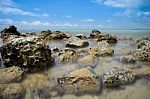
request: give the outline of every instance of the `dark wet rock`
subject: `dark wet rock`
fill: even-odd
[[[135,63],[135,58],[131,55],[125,55],[127,56],[122,56],[120,57],[120,61],[124,63]]]
[[[4,44],[0,49],[3,61],[4,61],[4,64],[6,67],[17,66],[28,71],[34,71],[43,69],[49,66],[51,66],[51,64],[53,60],[51,57],[51,51],[47,45],[46,46],[45,42],[38,37],[36,36],[32,36],[28,37],[21,37],[12,39]]]
[[[70,38],[66,45],[66,47],[77,48],[81,48],[89,46],[89,42],[85,40],[82,40],[76,37],[72,37],[74,38]]]
[[[24,74],[24,70],[23,72],[20,67],[13,66],[13,67],[6,68],[0,69],[0,84],[12,83],[13,82],[18,82],[22,80]]]
[[[6,28],[1,31],[1,38],[5,39],[9,38],[10,35],[14,35],[18,36],[22,35],[18,32],[16,27],[12,25],[13,26],[10,26]]]
[[[88,67],[86,68],[84,68],[73,71],[68,74],[67,74],[64,76],[57,79],[58,83],[62,88],[62,90],[66,91],[64,92],[67,93],[82,94],[87,94],[85,93],[91,94],[98,93],[101,89],[99,77],[92,69],[93,68]]]
[[[85,35],[81,34],[77,34],[74,36],[80,39],[87,39],[87,37]]]
[[[98,39],[99,38],[103,35],[102,34],[99,30],[95,29],[93,29],[91,35],[90,33],[90,38]]]
[[[98,61],[97,57],[94,55],[88,55],[84,57],[79,59],[78,62],[78,64],[82,67],[88,67],[88,66],[93,68],[94,67],[97,65]]]
[[[77,60],[78,56],[77,52],[73,50],[68,48],[65,48],[61,50],[58,52],[58,61],[61,62],[75,62]]]
[[[16,83],[12,84],[0,84],[0,99],[23,99],[25,92],[25,91],[20,84],[14,84]]]
[[[126,68],[119,68],[115,67],[112,71],[106,72],[104,75],[103,81],[105,86],[108,87],[113,87],[127,84],[131,84],[131,83],[135,82],[136,78],[136,74],[131,70]]]
[[[98,41],[107,41],[109,43],[117,43],[117,37],[109,34],[105,34],[107,35],[102,35],[99,39],[98,37]]]
[[[98,42],[98,47],[93,47],[88,49],[88,53],[91,55],[102,56],[108,56],[113,54],[114,52],[115,51],[111,48],[110,48],[109,44],[105,41],[101,41],[103,42]]]

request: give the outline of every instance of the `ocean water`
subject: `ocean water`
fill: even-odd
[[[21,82],[22,86],[26,89],[25,98],[25,99],[46,99],[45,98],[42,97],[49,97],[47,99],[149,99],[150,97],[150,80],[148,79],[143,79],[137,80],[134,84],[121,86],[121,88],[103,88],[103,90],[97,94],[96,95],[86,94],[79,96],[77,96],[73,94],[58,94],[59,90],[54,90],[54,89],[57,85],[57,78],[74,70],[81,68],[78,64],[79,63],[65,63],[67,64],[62,63],[62,64],[57,62],[57,60],[55,60],[55,65],[45,71],[30,74],[26,74],[26,75],[25,79]],[[131,45],[134,42],[130,40],[126,40],[124,41],[118,41],[117,44],[109,45],[114,49],[114,53],[112,56],[104,57],[98,57],[98,63],[97,63],[95,68],[92,69],[97,73],[95,74],[97,74],[101,76],[104,72],[109,71],[113,69],[113,67],[132,68],[136,71],[139,72],[149,72],[150,74],[150,63],[144,62],[138,62],[134,64],[125,64],[118,61],[117,58],[124,55],[128,55],[129,51],[135,49],[135,47]],[[145,36],[146,36],[150,37],[150,30],[101,30],[102,33],[115,35],[118,37],[131,37],[135,39],[141,38]],[[56,47],[61,48],[59,49],[65,48],[66,41],[62,40],[53,40],[48,42],[50,48]],[[59,31],[72,33],[72,35],[79,34],[83,34],[87,36],[89,36],[92,30],[59,30]],[[90,43],[89,47],[95,47],[97,44],[96,40],[88,39],[89,43]],[[54,31],[54,28],[53,30],[50,31]],[[2,41],[1,44],[2,46]],[[79,49],[74,49],[77,50]]]

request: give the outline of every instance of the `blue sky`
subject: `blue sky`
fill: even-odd
[[[94,28],[103,29],[137,29],[135,28],[142,29],[150,29],[150,0],[0,0],[0,28],[4,28],[5,26],[13,24],[14,25],[21,29],[90,29]]]

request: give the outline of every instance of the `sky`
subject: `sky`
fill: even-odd
[[[100,29],[150,29],[150,0],[0,0],[0,29],[1,29],[9,25],[14,25],[21,29],[73,29],[91,29],[95,28]]]

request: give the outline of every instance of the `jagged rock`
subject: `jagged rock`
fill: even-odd
[[[88,67],[88,66],[93,68],[94,67],[97,65],[98,61],[97,57],[94,55],[88,55],[84,57],[79,59],[78,62],[78,64],[82,67]]]
[[[101,90],[101,89],[99,76],[96,74],[95,73],[92,69],[93,68],[88,67],[86,68],[84,68],[73,71],[68,74],[67,74],[64,76],[57,79],[58,83],[62,88],[63,91],[64,89],[65,93],[83,94],[88,93],[88,94],[97,93]]]
[[[14,35],[18,36],[22,35],[18,32],[16,27],[12,25],[13,26],[10,26],[6,28],[1,31],[1,39],[2,37],[4,41],[6,39],[9,38],[10,35]]]
[[[70,38],[66,45],[66,47],[76,48],[80,48],[89,46],[89,42],[85,40],[82,40],[76,37],[72,38]]]
[[[105,41],[101,41],[103,42],[98,42],[98,47],[93,47],[88,49],[88,53],[91,55],[102,56],[108,56],[113,54],[114,52],[115,51],[111,48],[110,48],[109,44]]]
[[[81,34],[76,34],[75,38],[76,37],[80,39],[86,39],[87,37],[85,35]]]
[[[117,37],[115,36],[109,35],[111,34],[105,34],[107,35],[102,35],[99,39],[98,37],[98,41],[107,41],[109,43],[117,43]]]
[[[145,61],[150,62],[150,51],[140,50],[139,49],[135,50],[135,52],[133,54],[133,58],[134,56],[136,60],[141,61]]]
[[[22,71],[20,67],[13,66],[13,67],[6,68],[0,69],[0,84],[4,84],[9,83],[21,81],[23,77],[24,71]]]
[[[16,83],[12,84],[0,84],[0,99],[23,99],[25,91],[20,84],[14,84]]]
[[[71,49],[67,48],[63,49],[58,52],[58,61],[61,62],[75,62],[77,60],[78,56],[77,52]]]
[[[108,87],[113,87],[127,84],[131,84],[131,83],[135,82],[136,78],[136,74],[131,70],[126,68],[119,68],[115,67],[112,71],[108,72],[107,71],[104,75],[103,81],[105,86]]]
[[[122,56],[120,57],[120,61],[124,63],[135,63],[135,59],[132,55],[128,55],[126,56]]]
[[[95,29],[93,29],[91,35],[90,33],[90,38],[94,38],[97,39],[101,37],[102,35],[102,34],[99,30]]]
[[[51,65],[51,64],[53,60],[51,57],[51,51],[47,45],[46,46],[45,42],[38,37],[36,36],[31,36],[29,37],[21,37],[12,39],[4,44],[0,49],[3,61],[4,61],[4,64],[6,67],[17,66],[28,71],[34,71],[43,69]]]
[[[53,33],[49,30],[44,30],[46,31],[41,31],[41,33],[37,34],[41,37],[40,38],[44,39],[51,35]]]

